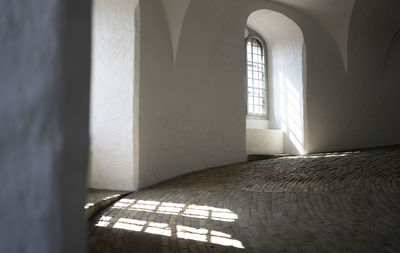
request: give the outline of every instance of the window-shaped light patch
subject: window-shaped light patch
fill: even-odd
[[[163,223],[150,222],[139,220],[123,218],[119,218],[112,228],[117,229],[122,229],[132,231],[141,232],[169,237],[174,236],[181,239],[193,240],[203,242],[207,242],[220,245],[233,247],[240,248],[244,248],[243,244],[239,240],[233,239],[231,235],[223,232],[213,230],[211,231],[205,228],[197,228],[186,226],[180,225],[176,225],[175,230],[171,228],[171,224]],[[100,222],[104,222],[99,226],[105,226],[109,224],[111,217],[103,216],[100,220]]]
[[[161,202],[155,201],[150,201],[142,200],[138,200],[130,209],[130,210],[137,211],[155,211],[157,207],[160,203]]]
[[[95,226],[102,227],[107,227],[105,226],[109,225],[110,222],[112,217],[108,216],[102,216],[95,225]]]
[[[182,212],[185,205],[185,204],[172,203],[168,202],[163,202],[159,207],[157,211],[157,213],[168,214],[174,215],[178,215]]]
[[[184,216],[188,217],[199,218],[205,219],[210,218],[210,213],[211,207],[205,206],[193,205],[189,205],[186,209],[184,213]]]
[[[116,209],[123,209],[128,208],[137,200],[133,199],[124,199],[126,198],[122,199],[116,202],[111,208]]]
[[[113,228],[128,230],[133,231],[141,231],[146,223],[146,221],[137,220],[133,219],[121,218],[114,224]]]
[[[177,225],[176,229],[177,231],[177,236],[178,238],[194,240],[203,242],[207,242],[207,237],[208,231],[209,230],[200,228],[198,229],[194,228],[185,226]]]
[[[217,220],[228,222],[232,222],[239,218],[238,217],[237,215],[228,209],[214,208],[212,208],[211,211],[211,219],[216,220]]]
[[[231,222],[235,221],[238,217],[237,215],[228,209],[218,208],[208,206],[190,205],[189,205],[184,212],[183,216],[189,217],[205,219],[220,220],[220,221]]]
[[[214,231],[214,230],[210,232],[211,237],[210,238],[210,242],[216,244],[222,245],[225,246],[229,246],[239,248],[244,248],[243,244],[238,240],[232,239],[232,237],[230,234],[222,233],[224,232]]]
[[[117,208],[122,209],[129,208],[129,210],[136,211],[155,213],[166,214],[189,217],[203,219],[209,219],[223,221],[227,222],[231,222],[235,221],[238,217],[237,215],[228,209],[212,207],[208,206],[196,205],[186,205],[182,203],[164,202],[155,201],[139,200],[131,200],[122,200],[114,204],[113,208]]]
[[[171,236],[172,232],[171,233],[171,229],[169,225],[165,223],[160,223],[150,222],[148,226],[145,231],[147,233],[155,234],[160,235],[167,236]]]

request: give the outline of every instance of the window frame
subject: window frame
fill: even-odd
[[[268,84],[268,78],[267,53],[267,49],[266,44],[263,38],[256,32],[251,29],[247,28],[246,28],[248,32],[248,36],[245,39],[244,47],[245,49],[245,71],[246,101],[246,118],[251,119],[261,119],[268,120],[269,118],[269,107]],[[260,114],[254,113],[249,113],[248,96],[248,88],[249,90],[248,81],[248,70],[247,45],[249,41],[254,38],[258,40],[262,48],[262,50],[264,58],[264,70],[265,104],[265,114],[261,113]]]

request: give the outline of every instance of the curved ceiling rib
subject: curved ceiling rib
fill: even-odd
[[[174,62],[175,62],[180,35],[185,15],[191,0],[161,0],[163,5],[170,33],[171,43],[173,52]]]

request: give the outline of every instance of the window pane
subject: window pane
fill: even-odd
[[[255,103],[254,102],[254,101],[253,97],[249,97],[248,99],[248,103],[251,104]]]
[[[247,109],[248,113],[252,114],[256,114],[265,115],[267,110],[266,109],[266,103],[265,80],[265,71],[264,54],[263,50],[262,45],[256,38],[251,38],[248,42],[246,46],[247,54],[247,85],[248,89],[247,94]]]
[[[249,79],[248,82],[248,87],[254,87],[254,83],[253,79]]]
[[[254,97],[254,104],[257,105],[259,104],[258,98],[256,97]]]
[[[248,113],[254,113],[253,106],[252,104],[248,104]]]

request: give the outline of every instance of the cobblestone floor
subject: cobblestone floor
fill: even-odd
[[[400,252],[400,148],[363,152],[323,154],[280,158],[215,168],[182,176],[144,190],[130,194],[103,211],[91,220],[89,226],[89,252],[284,252]]]
[[[89,188],[86,195],[86,200],[84,208],[85,209],[86,217],[88,218],[92,217],[95,213],[108,205],[113,202],[130,193],[125,191],[105,190]]]
[[[104,190],[98,189],[89,188],[87,191],[86,200],[86,205],[90,206],[91,204],[95,204],[104,200],[104,199],[111,198],[121,195],[125,194],[128,192],[124,191]]]

